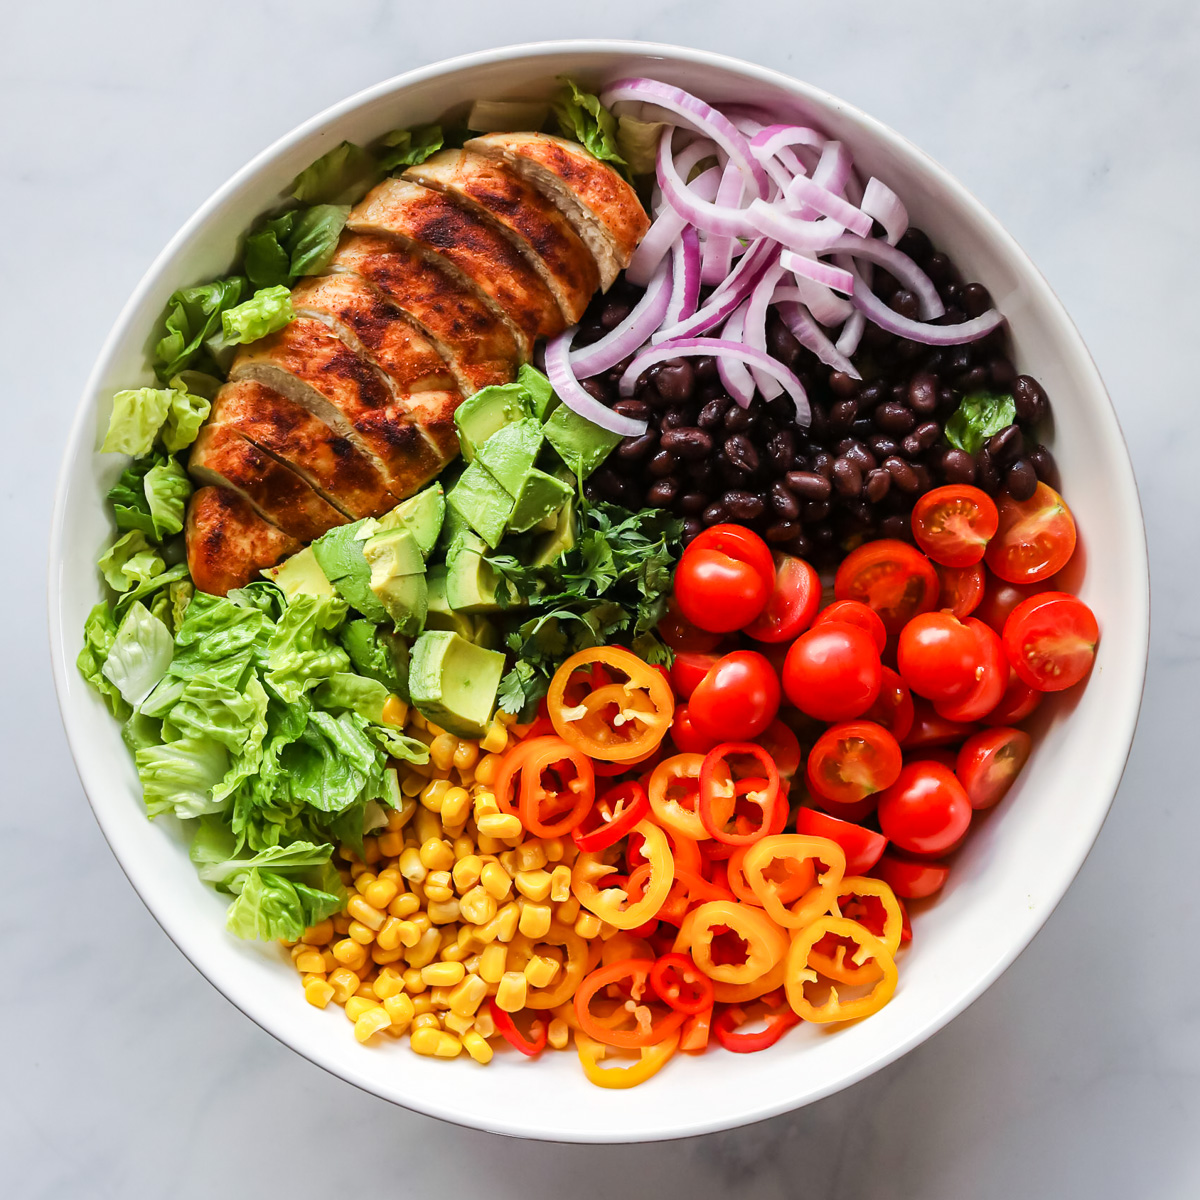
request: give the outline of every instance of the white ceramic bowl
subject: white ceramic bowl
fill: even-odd
[[[1080,336],[1040,273],[993,217],[927,156],[884,125],[817,89],[758,66],[672,46],[587,41],[500,49],[426,67],[366,90],[307,122],[251,162],[200,208],[151,267],[118,319],[82,396],[59,483],[50,555],[49,601],[55,680],[71,749],[98,821],[128,877],[168,935],[215,986],[266,1031],[343,1079],[409,1108],[485,1130],[561,1141],[614,1142],[680,1137],[752,1122],[811,1102],[865,1077],[929,1037],[982,993],[1027,945],[1061,898],[1091,847],[1116,791],[1135,729],[1148,650],[1148,578],[1144,534],[1132,470],[1113,409]],[[177,825],[145,819],[134,769],[116,724],[74,670],[82,623],[102,590],[93,562],[111,531],[102,498],[123,464],[97,453],[112,391],[150,380],[146,352],[156,320],[174,288],[220,275],[230,267],[239,235],[302,168],[343,138],[366,142],[391,129],[426,122],[471,99],[548,91],[561,73],[592,83],[646,74],[673,82],[714,102],[740,100],[813,123],[846,142],[865,171],[884,178],[904,199],[912,216],[972,279],[983,280],[1010,321],[1018,365],[1042,381],[1054,404],[1054,448],[1087,557],[1080,593],[1097,613],[1104,635],[1091,679],[1077,695],[1045,705],[1033,757],[1008,797],[973,833],[940,900],[919,915],[893,1002],[866,1022],[838,1030],[800,1027],[767,1054],[680,1056],[650,1082],[629,1092],[599,1089],[586,1082],[571,1052],[534,1062],[504,1053],[488,1068],[418,1058],[401,1042],[366,1049],[355,1042],[341,1010],[318,1011],[305,1003],[295,974],[277,946],[240,943],[224,931],[224,900],[198,881]]]

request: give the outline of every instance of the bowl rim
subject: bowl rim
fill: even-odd
[[[47,616],[56,699],[74,764],[93,814],[120,867],[157,924],[194,967],[222,995],[274,1039],[348,1084],[400,1107],[464,1127],[549,1142],[625,1144],[633,1140],[620,1131],[596,1130],[593,1137],[558,1137],[522,1123],[520,1117],[501,1113],[486,1128],[434,1097],[399,1098],[381,1094],[349,1064],[293,1043],[241,1004],[219,979],[207,973],[188,950],[188,937],[145,898],[136,864],[128,864],[116,850],[102,805],[98,808],[87,785],[87,758],[66,703],[68,673],[74,669],[73,637],[63,629],[63,595],[58,567],[64,557],[69,477],[74,464],[87,454],[94,400],[106,366],[147,292],[216,207],[294,143],[346,117],[365,104],[444,75],[520,58],[534,62],[568,54],[662,57],[665,61],[729,71],[835,108],[883,139],[897,144],[932,172],[991,239],[1004,245],[1059,314],[1092,376],[1087,387],[1103,396],[1122,451],[1116,483],[1131,496],[1137,515],[1130,525],[1141,583],[1137,629],[1124,631],[1125,640],[1135,639],[1140,685],[1124,704],[1125,752],[1112,765],[1100,790],[1108,791],[1107,803],[1094,811],[1089,834],[1076,861],[1064,865],[1059,884],[1048,890],[1045,904],[1032,913],[977,982],[871,1061],[796,1098],[744,1107],[733,1116],[715,1115],[707,1121],[672,1124],[665,1113],[663,1126],[646,1131],[639,1141],[672,1140],[752,1124],[803,1106],[847,1088],[892,1063],[943,1028],[982,995],[1033,941],[1062,899],[1087,858],[1110,811],[1131,752],[1143,698],[1149,657],[1150,587],[1145,521],[1125,435],[1100,372],[1072,318],[1034,262],[1002,224],[957,178],[921,148],[883,122],[824,89],[783,72],[728,55],[676,44],[625,39],[576,38],[505,45],[439,60],[377,82],[321,110],[274,140],[212,192],[155,256],[120,311],[100,349],[70,426],[56,483],[48,553]]]

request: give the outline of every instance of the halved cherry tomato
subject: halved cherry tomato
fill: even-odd
[[[879,798],[878,817],[882,833],[900,849],[920,854],[938,854],[948,850],[962,837],[970,823],[972,810],[964,788],[952,771],[937,763],[919,760],[903,767],[898,778]]]
[[[914,716],[914,703],[910,690],[898,673],[889,667],[883,665],[879,696],[863,717],[885,727],[897,741],[903,741],[908,735],[912,727]]]
[[[807,807],[801,807],[797,813],[796,828],[798,834],[826,838],[835,842],[842,848],[846,858],[845,875],[852,876],[865,874],[879,861],[888,843],[884,836],[861,825],[819,812]]]
[[[1044,693],[1028,686],[1010,667],[1007,686],[1001,700],[991,712],[983,719],[985,724],[1011,726],[1017,724],[1032,714],[1041,702]]]
[[[777,643],[791,640],[810,626],[820,603],[821,593],[821,582],[814,568],[804,560],[778,552],[774,559],[774,572],[772,592],[762,613],[743,630],[748,636],[762,642]]]
[[[976,610],[984,596],[985,570],[980,562],[962,567],[936,566],[941,586],[939,605],[961,621]]]
[[[1028,685],[1042,691],[1059,691],[1079,683],[1090,672],[1099,638],[1098,624],[1090,608],[1076,597],[1062,592],[1044,592],[1022,602],[1010,615],[1004,629],[1003,644],[1014,671]]]
[[[752,567],[763,579],[769,589],[774,585],[776,573],[775,563],[771,550],[761,537],[745,526],[727,523],[712,526],[702,531],[688,546],[688,550],[696,548],[719,551]]]
[[[933,701],[948,701],[967,696],[976,685],[978,672],[982,665],[983,651],[979,639],[972,630],[948,613],[939,611],[919,615],[907,623],[900,635],[897,654],[898,669],[903,679],[914,692]]]
[[[986,571],[983,595],[976,610],[973,615],[987,624],[999,634],[1003,632],[1003,628],[1008,616],[1015,607],[1024,600],[1046,589],[1040,584],[1024,585],[1006,582],[998,578],[991,571]]]
[[[986,552],[986,563],[999,578],[1011,583],[1026,584],[1042,582],[1061,570],[1071,558],[1076,542],[1076,527],[1070,511],[1060,495],[1044,483],[1039,482],[1033,495],[1025,501],[1018,501],[1006,492],[998,497],[999,527]]]
[[[613,844],[628,834],[637,823],[649,814],[650,807],[647,792],[641,784],[631,779],[617,785],[598,797],[583,822],[572,830],[572,837],[579,849],[585,851],[597,851]]]
[[[698,969],[688,955],[671,952],[657,959],[650,974],[650,983],[656,994],[670,1007],[689,1016],[694,1016],[711,1008],[714,1001],[714,991],[712,981]]]
[[[782,780],[790,780],[798,770],[801,760],[801,749],[795,733],[781,721],[776,719],[758,739],[759,743],[773,759]]]
[[[940,586],[937,575],[929,559],[907,543],[894,539],[882,539],[863,544],[848,555],[838,569],[835,579],[835,598],[858,600],[866,604],[880,616],[888,633],[897,634],[912,617],[936,608]]]
[[[710,737],[697,730],[692,720],[689,705],[681,704],[676,707],[672,723],[670,736],[679,752],[704,754],[720,741],[720,737]]]
[[[981,561],[989,541],[997,531],[999,516],[995,502],[983,490],[969,485],[953,484],[932,489],[917,500],[912,512],[912,531],[918,546],[936,563],[949,567],[966,567]]]
[[[693,690],[688,707],[691,722],[697,733],[726,740],[750,741],[764,731],[776,717],[780,701],[780,681],[768,661],[756,651],[740,650],[724,655]]]
[[[887,633],[882,620],[876,612],[865,604],[856,600],[835,600],[824,608],[817,616],[814,625],[833,622],[856,625],[871,635],[880,653],[884,651],[887,639]]]
[[[677,653],[690,652],[704,653],[716,651],[722,640],[722,635],[708,632],[695,626],[685,618],[673,596],[668,602],[666,614],[660,619],[657,628],[659,635],[666,644]]]
[[[975,729],[972,725],[947,719],[939,715],[928,701],[918,697],[913,700],[914,712],[913,723],[907,736],[899,739],[903,750],[908,751],[924,747],[954,745],[965,739]]]
[[[682,700],[687,700],[704,677],[718,661],[720,656],[712,653],[685,652],[676,654],[670,670],[670,680],[676,696]]]
[[[899,776],[902,765],[901,749],[895,738],[880,725],[862,720],[832,725],[814,744],[807,761],[807,779],[810,790],[824,799],[836,803],[855,803],[890,786]]]
[[[886,852],[873,869],[873,874],[885,881],[897,896],[909,899],[921,899],[933,895],[943,887],[951,869],[945,864],[910,859]]]
[[[976,635],[981,651],[981,661],[975,685],[965,696],[935,704],[936,712],[951,720],[965,722],[979,721],[996,707],[1004,693],[1009,673],[1007,660],[1001,639],[988,625],[969,617],[964,624]]]
[[[972,807],[977,810],[989,808],[996,804],[1007,792],[1028,758],[1033,743],[1028,733],[1017,729],[1001,727],[985,730],[973,735],[962,746],[957,756],[956,773],[965,790]]]
[[[830,622],[810,629],[794,642],[786,658],[783,676],[784,691],[793,704],[807,715],[826,722],[849,720],[866,713],[878,696],[882,679],[882,670],[877,647],[869,634],[857,626]]]
[[[740,526],[723,525],[709,528],[688,545],[675,570],[674,595],[682,614],[697,628],[719,633],[742,629],[762,613],[774,589],[775,579],[774,563],[766,543],[754,533]]]

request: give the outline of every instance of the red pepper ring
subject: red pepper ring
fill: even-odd
[[[768,1004],[769,1011],[763,1015],[767,1026],[763,1029],[751,1032],[742,1032],[739,1027],[755,1019],[741,1005],[729,1005],[717,1016],[712,1025],[712,1033],[723,1047],[735,1053],[750,1053],[767,1049],[779,1041],[783,1034],[800,1022],[800,1017],[789,1008],[778,1008]]]
[[[725,743],[716,747],[705,756],[700,770],[697,809],[703,827],[713,839],[732,846],[748,845],[769,834],[777,820],[777,810],[781,793],[779,772],[772,757],[759,745],[752,743]],[[739,792],[727,759],[734,755],[754,757],[762,767],[767,792],[759,803],[762,813],[760,825],[748,833],[731,833],[717,823],[713,805],[729,799],[729,786],[733,785],[735,800],[745,793]],[[741,823],[741,818],[734,817],[735,827]]]
[[[698,969],[686,954],[672,952],[661,957],[656,961],[650,976],[650,982],[654,991],[669,1007],[690,1017],[699,1014],[710,1008],[714,1002],[714,989],[711,980]]]
[[[650,987],[650,978],[656,960],[631,958],[619,961],[592,971],[580,982],[574,997],[575,1014],[583,1032],[594,1040],[620,1049],[636,1049],[660,1043],[669,1038],[683,1022],[687,1013],[671,1008],[659,1021],[647,1020],[641,1014],[648,1013],[646,992]],[[615,1029],[600,1021],[589,1009],[593,997],[602,989],[631,977],[630,998],[624,1005],[638,1026],[633,1029]]]
[[[503,815],[518,816],[517,796],[513,796],[514,782],[519,783],[519,778],[525,763],[531,755],[548,742],[558,742],[557,736],[552,733],[548,736],[527,736],[506,752],[501,761],[494,783],[493,791],[500,811]]]
[[[513,1047],[528,1057],[537,1057],[546,1047],[548,1034],[546,1022],[537,1017],[530,1026],[533,1041],[527,1040],[516,1026],[512,1015],[498,1007],[495,997],[489,999],[489,1011],[496,1029]]]
[[[599,818],[600,824],[584,833],[582,823],[572,830],[572,837],[579,849],[586,852],[592,852],[604,849],[627,835],[639,821],[649,814],[650,808],[647,792],[637,781],[628,780],[611,788],[596,800],[592,810],[592,815]]]
[[[521,781],[518,814],[525,830],[539,837],[552,838],[565,836],[584,820],[595,799],[595,782],[591,759],[559,737],[547,737],[530,751],[521,763]],[[566,788],[571,794],[571,806],[559,820],[548,823],[542,819],[542,806],[545,801],[564,794],[548,792],[544,786],[543,775],[547,768],[563,761],[574,767],[576,777]]]

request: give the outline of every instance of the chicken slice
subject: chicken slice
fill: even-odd
[[[274,565],[300,548],[301,543],[259,516],[245,499],[226,488],[207,486],[195,491],[189,503],[186,527],[186,548],[188,567],[195,586],[202,591],[222,596],[232,589],[243,586],[255,579],[261,570]]]
[[[506,166],[481,155],[463,150],[444,150],[405,172],[406,178],[444,192],[473,210],[487,215],[512,237],[553,293],[568,324],[577,323],[600,282],[597,261],[562,212],[536,188]]]
[[[359,358],[321,322],[301,317],[275,333],[242,349],[232,364],[230,379],[260,382],[307,409],[368,456],[381,471],[389,490],[399,499],[414,493],[449,461],[443,430],[426,436],[409,403],[435,396],[437,404],[452,411],[458,400],[457,394],[428,393],[398,400],[376,368]]]
[[[353,232],[394,237],[464,283],[479,289],[516,336],[525,360],[529,359],[535,339],[555,335],[564,329],[563,318],[552,294],[528,261],[511,241],[489,222],[463,208],[442,193],[399,178],[389,178],[376,187],[350,212],[346,227]]]
[[[347,523],[348,518],[320,496],[297,474],[255,445],[234,427],[210,419],[202,428],[192,447],[188,463],[188,471],[199,483],[227,488],[249,502],[256,512],[288,535],[307,543],[335,526]]]
[[[426,260],[421,254],[390,239],[352,234],[344,237],[330,265],[334,272],[351,272],[371,282],[430,339],[453,371],[463,393],[468,395],[489,385],[510,382],[522,355],[515,337],[479,294]]]
[[[601,161],[576,142],[542,133],[493,133],[466,141],[464,148],[505,163],[555,203],[596,258],[603,290],[607,291],[619,272],[628,266],[632,254],[649,228],[649,218],[631,185],[611,166]]]
[[[354,518],[378,515],[396,504],[378,469],[348,438],[340,436],[306,408],[258,382],[245,380],[225,385],[217,396],[208,422],[232,427],[257,447],[287,465],[336,508]]]

